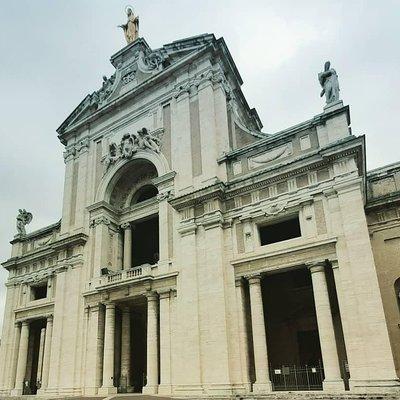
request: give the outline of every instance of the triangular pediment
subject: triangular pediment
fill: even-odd
[[[171,43],[164,45],[160,48],[152,50],[144,38],[139,38],[119,51],[111,57],[110,62],[115,68],[115,72],[108,78],[104,76],[103,79],[102,87],[86,97],[56,131],[61,135],[67,130],[121,96],[131,91],[149,79],[189,57],[215,41],[214,35],[210,34],[204,34],[175,41]]]

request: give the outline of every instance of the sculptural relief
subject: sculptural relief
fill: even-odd
[[[135,133],[128,133],[124,134],[119,145],[110,142],[108,154],[102,159],[107,168],[112,164],[123,158],[128,159],[132,157],[138,150],[150,150],[159,153],[161,144],[161,137],[162,129],[153,132],[149,132],[145,127]]]
[[[25,225],[29,224],[32,221],[33,217],[32,213],[28,212],[24,209],[19,209],[19,214],[17,215],[16,222],[17,231],[19,235],[26,235],[26,232]]]
[[[330,65],[330,61],[326,61],[324,67],[324,71],[318,74],[318,79],[322,88],[323,88],[320,94],[321,98],[324,94],[326,97],[326,103],[329,104],[335,102],[339,100],[339,94],[340,88],[339,90],[338,76],[336,72]]]

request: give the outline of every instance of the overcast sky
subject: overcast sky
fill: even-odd
[[[323,107],[317,75],[328,58],[338,73],[342,99],[351,107],[353,135],[365,134],[367,145],[367,165],[369,169],[399,160],[400,132],[399,94],[400,90],[400,1],[355,1],[349,0],[319,1],[249,0],[140,0],[132,3],[140,18],[140,35],[154,48],[178,39],[207,32],[224,37],[245,83],[243,89],[250,106],[256,108],[264,125],[264,132],[272,133],[308,119],[321,112]],[[19,207],[33,212],[34,220],[28,227],[28,232],[57,221],[61,215],[64,168],[62,152],[55,130],[86,94],[100,88],[103,74],[109,75],[114,72],[108,58],[125,45],[122,30],[116,26],[126,21],[124,9],[128,2],[119,0],[0,0],[0,133],[2,141],[0,148],[0,260],[10,257],[10,241],[15,233],[15,218]],[[0,328],[4,309],[6,271],[0,268]]]

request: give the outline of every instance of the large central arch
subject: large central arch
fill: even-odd
[[[110,204],[110,200],[114,189],[117,184],[123,176],[130,169],[137,163],[147,163],[147,165],[152,166],[156,172],[156,176],[160,177],[171,171],[170,170],[167,161],[163,155],[148,151],[140,150],[132,157],[128,159],[121,159],[110,167],[104,175],[97,190],[95,198],[95,202],[105,201]]]

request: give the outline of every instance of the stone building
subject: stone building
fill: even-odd
[[[27,235],[23,228],[27,220],[19,220],[19,233],[12,241],[12,257],[2,264],[9,272],[0,358],[0,394],[90,395],[135,392],[183,395],[261,393],[284,389],[369,392],[399,390],[393,353],[399,370],[399,217],[400,164],[366,174],[364,137],[351,134],[349,109],[337,97],[329,100],[322,112],[304,122],[275,134],[264,134],[256,110],[250,108],[241,90],[242,80],[224,40],[207,34],[173,42],[153,51],[143,38],[136,39],[110,58],[116,72],[98,90],[85,98],[57,130],[60,141],[65,145],[65,187],[61,221]]]

